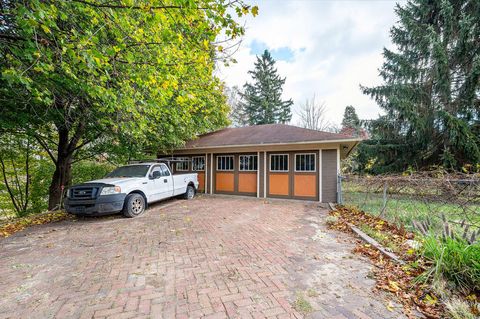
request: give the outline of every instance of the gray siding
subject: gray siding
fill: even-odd
[[[322,177],[322,202],[337,202],[337,150],[335,149],[333,150],[322,150]]]

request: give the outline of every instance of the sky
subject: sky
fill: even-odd
[[[346,105],[353,105],[361,119],[372,119],[381,114],[381,110],[372,99],[361,93],[360,86],[374,86],[382,83],[377,71],[383,63],[382,53],[383,47],[392,48],[388,30],[398,21],[393,10],[397,1],[385,0],[330,1],[320,0],[253,0],[246,3],[259,6],[259,15],[254,18],[250,17],[240,22],[245,24],[246,32],[239,49],[233,57],[239,62],[227,67],[221,66],[216,74],[230,86],[241,86],[251,79],[247,72],[252,69],[257,55],[261,55],[265,49],[269,50],[276,61],[276,65],[280,75],[286,78],[283,96],[284,100],[291,98],[294,102],[292,124],[298,124],[298,117],[295,113],[300,103],[315,95],[317,101],[325,103],[327,109],[326,116],[329,121],[339,126]]]

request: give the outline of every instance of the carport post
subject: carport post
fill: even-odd
[[[318,164],[319,170],[318,168],[319,180],[318,186],[319,188],[319,202],[322,202],[322,149],[319,149]]]
[[[209,154],[211,155],[211,161],[210,178],[210,194],[213,194],[213,174],[214,170],[213,167],[214,163],[213,162],[213,157],[214,159],[213,153]]]
[[[260,157],[260,152],[257,152],[257,198],[261,197],[260,196],[260,184],[259,186],[260,178],[260,173],[258,160]]]
[[[267,182],[266,183],[267,171],[267,153],[268,152],[264,151],[264,172],[263,187],[264,193],[263,197],[266,198],[266,192],[267,192],[266,188]]]
[[[206,195],[208,191],[207,185],[208,187],[208,155],[206,152],[205,157],[205,168],[204,185],[204,192]]]

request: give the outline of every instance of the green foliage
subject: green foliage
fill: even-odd
[[[254,70],[249,72],[253,79],[253,84],[245,83],[244,88],[244,92],[240,93],[242,100],[239,107],[245,112],[249,125],[256,125],[276,123],[286,123],[290,121],[292,115],[290,107],[294,103],[291,99],[284,101],[281,99],[285,78],[282,79],[277,73],[275,66],[275,61],[266,49],[261,57],[257,57]]]
[[[350,105],[345,108],[345,109],[341,125],[342,125],[343,128],[350,128],[359,129],[361,125],[361,123],[354,107]]]
[[[72,184],[77,184],[92,180],[103,178],[115,168],[115,165],[107,162],[82,161],[74,165],[72,172]]]
[[[431,268],[424,274],[424,278],[431,278],[434,280],[445,280],[453,284],[458,288],[468,292],[476,290],[480,287],[480,244],[476,244],[470,245],[465,241],[448,237],[443,239],[439,239],[433,235],[425,238],[423,245],[423,256],[432,263]]]
[[[477,47],[480,36],[480,2],[473,0],[450,0],[444,1],[412,0],[403,5],[397,5],[396,12],[399,22],[391,30],[391,38],[396,47],[395,50],[384,49],[384,62],[379,75],[385,80],[382,85],[370,88],[362,88],[364,93],[370,95],[386,113],[379,118],[371,122],[369,126],[371,140],[362,143],[359,149],[359,159],[363,164],[362,170],[373,173],[381,173],[391,171],[403,171],[410,165],[418,169],[436,164],[451,169],[459,169],[466,163],[476,164],[480,162],[480,52]],[[366,167],[372,160],[374,164]]]
[[[28,204],[24,212],[15,213],[15,209],[9,196],[6,191],[4,183],[0,183],[0,216],[10,216],[14,215],[19,216],[24,216],[30,214],[36,214],[44,212],[48,207],[48,203],[49,187],[52,175],[55,169],[54,165],[47,157],[41,157],[37,156],[31,159],[30,166],[30,187],[28,199]],[[80,183],[95,179],[101,178],[114,169],[114,165],[107,162],[81,161],[73,165],[72,174],[72,184]],[[14,164],[22,178],[25,178],[25,167],[22,166],[21,157],[13,160]],[[12,170],[12,161],[6,162],[8,171]]]

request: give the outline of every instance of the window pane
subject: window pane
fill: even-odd
[[[315,163],[315,154],[296,154],[296,164],[295,166],[297,171],[314,171],[316,170]]]
[[[273,154],[275,155],[271,155],[271,159],[270,170],[275,171],[287,171],[289,170],[288,165],[288,155],[284,154]]]

